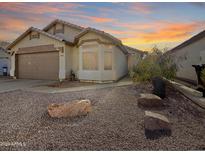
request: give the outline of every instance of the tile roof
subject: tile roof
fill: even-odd
[[[65,40],[61,37],[54,35],[48,33],[37,28],[31,27],[28,29],[14,41],[6,48],[9,49],[10,49],[24,37],[29,33],[32,31],[35,31],[39,33],[54,39],[60,41],[65,41],[63,42],[72,44],[72,42],[69,42]]]
[[[47,36],[51,38],[56,39],[56,40],[65,42],[66,44],[73,45],[77,42],[78,42],[79,38],[83,36],[84,35],[89,32],[93,32],[103,36],[110,39],[116,45],[126,54],[130,54],[135,52],[139,53],[143,53],[143,51],[123,45],[123,43],[117,38],[108,33],[105,32],[94,28],[89,27],[85,28],[68,22],[58,19],[57,19],[53,21],[42,30],[41,30],[37,28],[31,27],[21,35],[6,48],[9,49],[11,48],[19,41],[30,32],[33,31],[35,31]],[[62,35],[58,34],[54,35],[47,32],[45,31],[47,30],[56,23],[61,23],[78,29],[82,31],[73,38],[66,38]]]
[[[77,35],[76,34],[75,39],[77,39],[84,35],[85,34],[91,31],[92,32],[102,35],[109,38],[117,43],[121,43],[121,40],[120,40],[113,36],[108,33],[105,32],[94,28],[89,27],[87,28],[86,28]]]
[[[57,23],[61,23],[75,28],[81,30],[83,30],[85,28],[75,24],[73,24],[69,22],[63,20],[57,19],[56,19],[53,21],[44,28],[43,27],[43,31],[46,31],[47,30],[55,24]]]
[[[133,54],[137,53],[142,54],[146,54],[147,52],[133,48],[126,45],[124,45],[127,50],[129,54]]]

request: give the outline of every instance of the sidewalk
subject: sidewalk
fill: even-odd
[[[58,93],[71,92],[78,91],[89,90],[98,89],[114,87],[125,86],[132,85],[133,83],[134,82],[130,79],[126,78],[124,79],[123,79],[117,82],[112,83],[98,84],[93,85],[89,86],[74,87],[66,88],[62,88],[52,87],[44,86],[32,87],[24,89],[24,90],[29,91],[35,92],[50,93]]]

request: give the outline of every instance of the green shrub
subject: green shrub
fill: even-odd
[[[137,65],[133,67],[133,69],[130,73],[130,75],[133,80],[134,81],[139,82],[150,81],[153,77],[160,76],[170,79],[174,78],[176,74],[176,65],[172,62],[171,58],[162,56],[162,52],[160,52],[160,50],[155,47],[153,52],[145,57],[145,59],[141,60]]]
[[[162,76],[168,79],[172,79],[176,76],[176,72],[177,70],[176,63],[175,65],[170,57],[161,57],[159,61],[160,68],[162,73]]]

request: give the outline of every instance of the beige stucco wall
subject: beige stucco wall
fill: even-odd
[[[74,72],[78,79],[79,62],[79,48],[75,46],[73,47],[74,46],[70,46],[66,45],[65,51],[66,63],[66,78],[69,78],[70,77],[71,69]]]
[[[189,45],[183,48],[176,51],[172,54],[169,56],[173,57],[174,62],[177,64],[177,77],[183,78],[195,81],[195,82],[197,81],[197,77],[195,73],[195,69],[191,66],[193,65],[200,64],[205,64],[205,38],[202,39],[197,41],[196,42]]]
[[[79,72],[78,70],[80,80],[95,80],[100,82],[109,81],[114,81],[122,77],[128,73],[128,70],[127,57],[119,48],[112,44],[111,45],[112,42],[108,39],[96,34],[92,32],[86,34],[80,38],[79,44],[81,44],[79,47]],[[98,70],[82,70],[82,53],[84,50],[84,46],[85,46],[87,45],[91,46],[92,49],[89,50],[94,50],[98,52]],[[104,70],[104,63],[107,61],[104,56],[104,52],[111,52],[112,54],[112,70]],[[88,42],[84,42],[82,45],[81,42],[83,40],[89,40],[92,39],[101,39],[99,40],[105,42],[105,45],[104,43],[100,43],[96,41]]]
[[[115,64],[115,80],[119,79],[124,76],[128,73],[128,56],[123,53],[118,47],[115,47],[114,52],[115,50],[114,54],[115,62],[114,66]]]
[[[54,34],[54,26],[51,27],[51,28],[47,30],[48,33],[53,34]]]
[[[72,69],[75,73],[79,79],[84,80],[110,81],[113,81],[118,79],[127,74],[128,70],[128,58],[116,45],[112,44],[111,40],[107,38],[92,32],[89,32],[80,38],[80,39],[77,46],[69,46],[64,44],[66,43],[51,38],[42,34],[40,34],[40,38],[38,39],[34,39],[30,40],[29,35],[25,37],[10,50],[16,52],[17,51],[19,47],[20,48],[36,46],[43,45],[53,44],[56,48],[62,47],[64,48],[64,52],[59,52],[59,79],[61,80],[67,78],[69,78],[71,70]],[[82,68],[82,57],[83,45],[92,45],[95,47],[91,50],[95,50],[98,52],[99,66],[99,70],[95,71],[83,71]],[[108,51],[112,52],[112,70],[104,70],[104,60],[106,63],[106,59],[104,59],[104,51]],[[11,76],[14,76],[15,68],[15,53],[11,58]],[[83,40],[89,40],[92,39],[98,39],[104,43],[100,43],[96,41],[88,42],[84,42],[82,45],[81,42]],[[72,32],[67,31],[65,25],[65,35],[67,32],[72,35]],[[52,28],[48,31],[52,32]],[[75,31],[73,34],[74,35]]]
[[[65,66],[66,70],[65,75],[66,73],[66,78],[69,78],[70,77],[70,73],[72,68],[71,57],[71,50],[72,48],[70,46],[66,45],[65,48]]]
[[[102,68],[102,79],[105,80],[112,81],[116,80],[115,76],[116,72],[114,71],[116,71],[115,64],[115,60],[116,60],[114,56],[115,54],[115,47],[116,46],[112,45],[101,44],[101,52],[102,66],[101,70]],[[111,52],[112,54],[112,70],[106,70],[104,69],[105,63],[109,60],[105,59],[104,53],[107,52]]]
[[[11,51],[16,51],[19,49],[17,48],[29,47],[36,46],[45,45],[52,44],[56,47],[64,47],[64,42],[59,41],[51,38],[47,36],[40,34],[40,38],[38,39],[31,39],[30,41],[29,35],[26,36],[13,47],[12,47]]]
[[[70,27],[66,25],[64,25],[64,33],[60,35],[63,35],[65,39],[66,38],[68,40],[72,40],[81,30],[71,27]],[[54,27],[55,25],[51,27],[47,32],[51,34],[55,34],[53,33],[54,31]],[[56,26],[57,26],[57,27],[61,25],[59,22]]]
[[[75,46],[73,47],[66,45],[65,49],[66,63],[66,78],[69,78],[70,76],[71,71],[72,69],[78,78],[79,60],[79,48]],[[68,40],[72,41],[74,38],[81,30],[65,25],[64,26],[64,32],[63,34],[59,34],[61,35]],[[47,32],[51,34],[54,34],[54,27],[55,25],[51,27]],[[62,25],[63,24],[59,23],[55,26],[57,27]],[[58,33],[57,35],[59,35]]]
[[[65,45],[64,42],[63,42],[50,38],[49,37],[42,34],[40,34],[40,38],[38,39],[30,39],[29,35],[26,36],[22,39],[13,47],[12,47],[11,51],[15,53],[19,48],[30,47],[36,46],[45,45],[53,44],[55,48],[62,47],[65,49]],[[59,57],[59,78],[60,80],[65,78],[65,60],[66,62],[65,56],[65,52],[60,52]],[[11,64],[10,75],[14,77],[15,76],[14,71],[15,73],[15,55],[14,53],[11,57]]]
[[[137,53],[133,54],[129,54],[128,57],[128,70],[130,70],[135,66],[137,65],[141,58],[141,54]]]
[[[76,47],[72,47],[71,50],[71,63],[72,69],[77,77],[78,77],[79,63],[79,48],[75,46]]]
[[[79,65],[78,76],[80,80],[84,80],[97,81],[101,81],[101,57],[100,44],[99,44],[96,42],[87,42],[85,43],[79,47]],[[91,52],[97,52],[98,61],[97,66],[98,64],[98,69],[96,70],[83,70],[83,60],[82,58],[83,52],[87,51],[88,49],[90,53]],[[87,47],[89,44],[89,50]]]
[[[97,39],[98,39],[106,43],[112,43],[112,41],[111,40],[100,35],[93,32],[88,32],[90,33],[87,33],[80,38],[79,41],[79,45],[83,39],[84,40]]]

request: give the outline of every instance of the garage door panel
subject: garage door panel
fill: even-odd
[[[44,53],[26,54],[22,54],[18,55],[18,78],[37,79],[49,79],[56,80],[58,79],[59,69],[59,53],[57,52],[50,52],[48,53]]]

